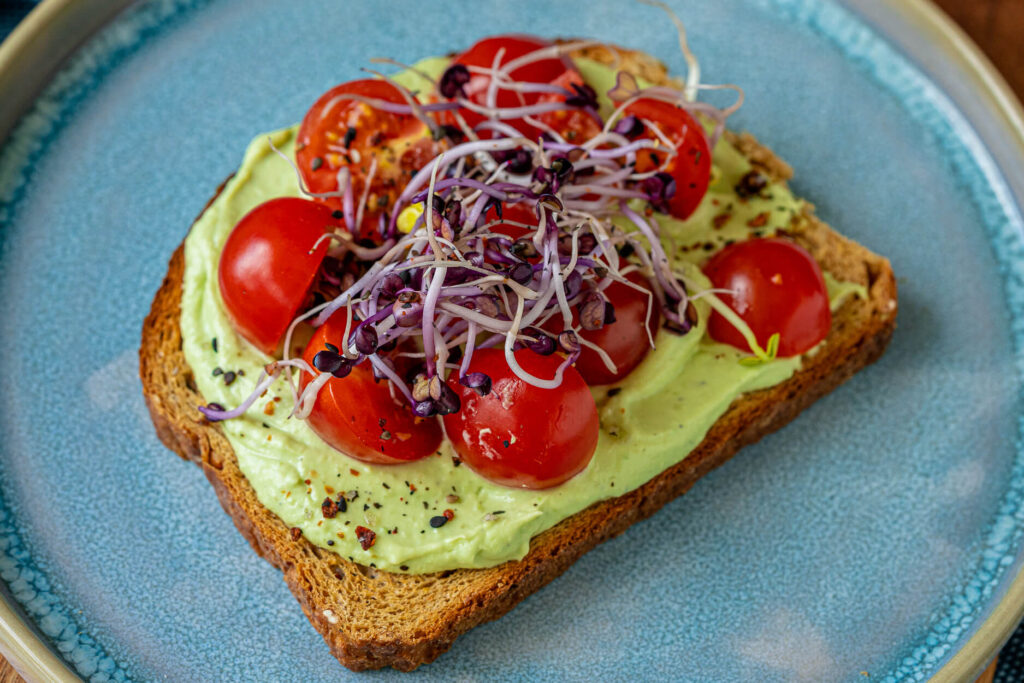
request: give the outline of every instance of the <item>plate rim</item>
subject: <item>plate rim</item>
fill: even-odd
[[[139,4],[139,0],[42,0],[0,44],[0,91],[19,93],[0,113],[0,145],[4,144],[17,122],[72,54],[130,5]],[[898,48],[905,49],[904,41],[876,22],[879,11],[896,18],[965,74],[974,93],[981,96],[981,108],[994,117],[1003,139],[1013,142],[1014,150],[1007,156],[1024,167],[1024,108],[1002,75],[969,36],[931,0],[837,0]],[[1024,617],[1024,552],[1016,558],[1016,575],[1006,584],[1001,597],[967,640],[929,680],[933,682],[975,680],[1003,646]],[[5,591],[0,591],[0,652],[26,680],[79,681],[79,676],[44,641]],[[1015,191],[1018,207],[1024,209],[1024,178],[1017,184],[1006,168],[999,168],[1010,186]],[[908,54],[912,64],[939,85],[933,70]],[[54,40],[54,36],[74,38],[64,41]]]

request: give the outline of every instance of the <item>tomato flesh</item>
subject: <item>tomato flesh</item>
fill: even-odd
[[[225,243],[218,267],[219,289],[228,314],[237,332],[264,353],[272,354],[305,299],[328,248],[327,239],[314,249],[314,244],[327,232],[340,229],[339,222],[332,218],[330,208],[302,198],[277,198],[259,205],[243,217],[233,229]]]
[[[669,214],[684,220],[691,215],[706,193],[710,179],[711,157],[707,139],[702,127],[686,110],[667,102],[649,99],[642,99],[626,107],[625,113],[654,123],[663,134],[674,143],[676,154],[668,162],[666,170],[676,182],[675,195],[668,200]],[[655,170],[665,161],[665,154],[653,149],[644,149],[637,153],[636,172],[643,173]],[[639,138],[661,140],[647,125]]]
[[[515,375],[506,362],[503,351],[496,349],[479,349],[474,354],[468,371],[486,373],[492,380],[491,391],[485,396],[462,386],[453,374],[448,385],[461,396],[462,409],[443,418],[446,433],[459,457],[478,474],[495,483],[516,488],[543,489],[561,484],[582,471],[591,460],[598,441],[599,423],[594,401],[582,377],[571,367],[566,369],[560,386],[553,389],[541,389],[528,384]],[[515,353],[516,360],[527,372],[545,379],[552,378],[563,359],[559,354],[544,357],[523,348]]]
[[[378,163],[370,185],[362,225],[350,227],[351,232],[367,237],[379,236],[379,216],[385,208],[391,206],[411,176],[440,151],[427,126],[412,114],[400,114],[383,111],[361,101],[346,99],[345,95],[356,95],[402,105],[407,102],[396,87],[381,79],[363,79],[343,83],[324,93],[305,115],[297,136],[296,159],[301,175],[308,189],[315,194],[339,191],[338,172],[347,167],[352,179],[354,213],[364,192],[373,158]],[[318,200],[335,210],[343,210],[343,197],[329,197]]]
[[[748,324],[762,349],[766,346],[770,337],[777,332],[780,336],[778,354],[781,358],[805,353],[825,338],[832,324],[828,293],[820,266],[804,248],[785,238],[766,238],[743,241],[726,247],[712,257],[703,269],[715,288],[731,290],[734,294],[718,294],[720,298]],[[709,321],[708,331],[712,338],[744,350],[749,348],[743,336],[721,315],[713,313]]]
[[[329,445],[355,459],[374,464],[395,464],[419,459],[437,451],[442,439],[441,425],[436,418],[421,418],[415,415],[400,393],[393,399],[388,380],[375,381],[370,361],[365,360],[352,368],[348,376],[331,378],[321,389],[308,420],[310,427]],[[340,309],[318,328],[303,354],[304,360],[311,365],[317,353],[327,350],[327,343],[343,349],[347,310]],[[304,373],[300,384],[305,387],[312,378]]]
[[[661,316],[657,300],[652,295],[649,299],[649,285],[643,277],[635,271],[626,276],[627,280],[645,289],[639,291],[625,284],[615,282],[602,291],[614,308],[615,321],[596,330],[580,330],[579,336],[603,349],[617,367],[614,373],[606,367],[599,354],[594,350],[584,347],[576,363],[576,368],[588,385],[611,384],[622,379],[635,369],[651,350],[650,341],[655,335],[660,325]],[[577,325],[578,315],[574,310],[573,325]],[[651,314],[648,320],[648,308]]]

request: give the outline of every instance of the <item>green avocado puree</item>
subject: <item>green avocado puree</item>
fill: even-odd
[[[455,466],[448,442],[435,454],[413,463],[390,466],[363,464],[327,446],[300,420],[287,418],[294,404],[285,382],[279,381],[241,417],[220,423],[242,470],[263,504],[313,543],[365,565],[396,572],[422,573],[458,568],[481,568],[524,557],[532,537],[597,501],[632,491],[687,455],[739,394],[781,383],[800,367],[800,358],[786,358],[754,366],[740,365],[741,352],[704,337],[708,306],[699,302],[700,324],[684,337],[660,330],[655,347],[640,366],[616,387],[594,387],[601,422],[599,442],[590,466],[567,483],[546,491],[512,489],[488,482],[465,465]],[[230,407],[243,402],[269,358],[238,337],[226,316],[216,282],[219,251],[236,222],[256,205],[276,196],[300,196],[294,169],[272,149],[270,142],[290,159],[294,158],[295,126],[257,137],[249,146],[241,166],[218,197],[195,223],[186,241],[181,323],[184,352],[204,399]],[[803,206],[783,185],[772,185],[762,198],[741,200],[732,189],[750,167],[744,157],[724,139],[715,146],[713,183],[697,211],[685,222],[658,216],[667,252],[696,282],[707,283],[696,266],[725,241],[747,238],[755,230],[764,235],[788,224]],[[325,497],[348,491],[359,492],[345,512],[326,520],[320,510]],[[609,88],[614,74],[597,63],[580,60],[582,72],[601,94]],[[833,304],[864,289],[828,278]],[[376,532],[376,544],[363,551],[355,534],[358,525]],[[417,67],[438,75],[446,64],[444,59],[430,59]],[[441,528],[432,528],[428,520],[451,509],[455,517]],[[423,87],[418,76],[408,72],[401,75],[410,88]],[[214,368],[240,375],[229,386]]]

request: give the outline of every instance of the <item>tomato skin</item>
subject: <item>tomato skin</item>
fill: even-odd
[[[453,63],[490,69],[499,50],[505,49],[499,66],[551,44],[533,37],[517,35],[500,35],[484,38],[454,59]],[[555,81],[571,68],[567,60],[554,58],[540,60],[512,71],[509,75],[514,80],[535,83],[551,83]],[[520,93],[505,89],[499,89],[496,94],[496,105],[501,108],[516,107],[534,104],[541,100],[541,93]],[[475,104],[486,106],[489,76],[482,74],[473,74],[470,80],[464,87],[465,97]],[[540,134],[540,130],[520,119],[503,121],[531,139]],[[487,119],[484,115],[463,108],[461,114],[472,128]],[[481,137],[488,137],[490,133],[482,132]]]
[[[342,83],[324,93],[305,115],[297,136],[296,159],[302,178],[309,190],[314,193],[333,192],[339,190],[337,174],[341,168],[347,167],[351,173],[353,185],[353,206],[357,207],[364,190],[372,158],[376,157],[378,165],[372,182],[362,225],[349,229],[363,237],[376,235],[381,205],[390,206],[413,173],[440,151],[425,124],[411,114],[399,114],[373,109],[369,104],[339,97],[354,94],[403,105],[407,102],[396,87],[381,79],[362,79]],[[343,197],[328,197],[317,200],[336,210],[343,210]],[[355,131],[350,140],[347,134],[350,128]]]
[[[609,371],[596,351],[584,347],[576,364],[576,368],[588,385],[612,384],[622,379],[635,369],[651,350],[650,342],[660,326],[661,316],[657,299],[617,281],[602,291],[614,307],[616,321],[597,330],[582,330],[578,333],[582,338],[601,347],[610,357],[616,366],[616,372]],[[649,284],[638,272],[634,271],[625,278],[649,291]],[[573,323],[577,324],[578,314],[574,310]],[[648,308],[650,306],[650,318],[645,328]]]
[[[764,348],[772,334],[780,333],[778,356],[783,357],[798,355],[809,350],[825,338],[831,326],[830,302],[820,266],[804,248],[787,239],[779,238],[750,239],[728,246],[713,256],[703,268],[715,288],[731,289],[736,295],[722,294],[717,295],[749,325],[760,346]],[[708,331],[712,338],[746,351],[749,347],[742,335],[719,314],[713,313],[709,321]]]
[[[302,198],[276,198],[259,205],[243,217],[228,236],[221,254],[218,269],[219,289],[229,317],[238,332],[264,353],[272,354],[305,299],[328,248],[328,239],[311,252],[313,246],[326,232],[341,229],[328,207]]]
[[[570,367],[565,370],[561,386],[548,390],[528,385],[516,376],[506,363],[503,351],[496,349],[479,349],[474,353],[469,372],[485,372],[492,380],[491,391],[485,396],[462,386],[455,375],[449,379],[449,386],[461,396],[462,409],[443,418],[446,432],[460,458],[477,473],[492,482],[515,488],[542,489],[559,485],[582,471],[591,460],[598,441],[599,421],[593,398],[579,373]],[[551,378],[563,359],[558,354],[545,357],[525,349],[515,352],[516,361],[528,372],[542,378]]]
[[[442,438],[440,423],[435,419],[426,419],[417,417],[401,396],[397,400],[392,398],[387,380],[375,381],[369,360],[365,360],[352,368],[346,377],[333,377],[321,389],[308,420],[310,427],[330,446],[355,459],[374,464],[395,464],[419,459],[438,451]],[[303,359],[312,366],[314,357],[330,343],[342,349],[346,324],[346,309],[340,309],[317,330],[304,352]],[[304,372],[300,383],[304,388],[312,378]]]
[[[684,219],[691,215],[706,193],[710,179],[711,157],[707,139],[702,127],[686,110],[666,102],[650,99],[641,99],[625,108],[625,115],[631,115],[654,122],[660,131],[675,143],[676,155],[668,164],[667,171],[676,181],[675,195],[668,201],[669,213],[677,218]],[[655,170],[665,158],[648,148],[637,153],[636,171],[641,173]],[[660,139],[649,130],[645,130],[638,138]],[[660,160],[656,163],[652,160],[652,154]]]

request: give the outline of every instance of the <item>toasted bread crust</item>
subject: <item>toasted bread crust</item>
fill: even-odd
[[[650,515],[691,487],[705,473],[725,462],[742,447],[785,425],[803,409],[883,354],[894,330],[897,307],[896,281],[888,261],[832,231],[808,209],[786,231],[838,278],[867,286],[869,298],[848,300],[834,316],[832,331],[818,353],[805,359],[802,369],[780,385],[739,397],[713,426],[701,444],[682,461],[630,493],[596,503],[534,538],[526,558],[485,569],[464,569],[425,575],[396,575],[358,565],[302,539],[293,540],[288,527],[258,501],[220,428],[204,419],[196,408],[203,403],[183,354],[179,320],[184,258],[182,246],[177,249],[142,330],[140,372],[147,405],[161,441],[181,456],[201,466],[223,506],[256,552],[280,569],[302,608],[342,664],[355,671],[386,666],[409,671],[445,652],[459,635],[482,623],[500,617],[520,601],[562,573],[584,553]],[[607,62],[620,59],[649,80],[666,81],[663,67],[646,55],[597,47],[586,55]],[[789,168],[750,136],[732,136],[732,141],[764,172],[781,181],[789,177]]]

